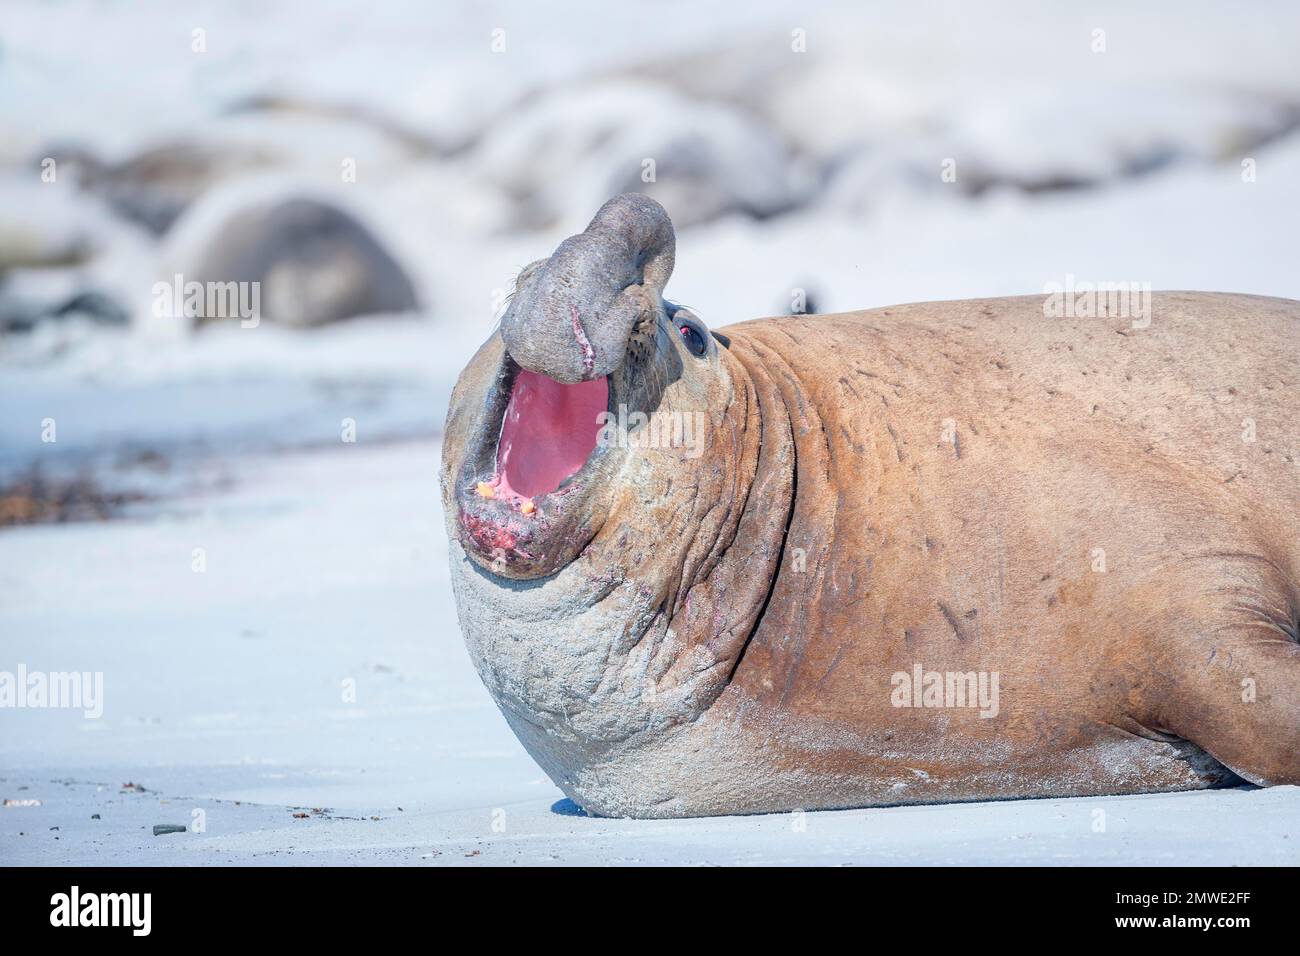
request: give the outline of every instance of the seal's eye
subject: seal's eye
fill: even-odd
[[[703,356],[707,349],[707,341],[703,332],[692,323],[685,320],[680,320],[679,330],[691,352],[697,356]]]

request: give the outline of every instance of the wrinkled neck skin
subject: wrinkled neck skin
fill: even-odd
[[[474,515],[476,504],[464,489],[475,477],[467,461],[493,427],[501,405],[491,397],[507,358],[499,334],[488,341],[463,374],[453,396],[444,445],[443,498],[452,553],[452,581],[467,646],[481,677],[528,751],[568,795],[583,803],[580,781],[683,732],[708,712],[728,685],[770,595],[793,502],[794,448],[786,405],[757,362],[712,345],[705,360],[683,353],[678,334],[660,307],[647,343],[651,351],[611,376],[611,405],[636,395],[647,402],[631,410],[690,418],[690,443],[632,441],[644,428],[631,430],[627,448],[600,448],[569,500],[574,502],[552,532],[564,540],[539,546],[562,563],[552,574],[520,577],[514,568],[484,560]],[[657,377],[656,388],[638,388],[636,383]]]

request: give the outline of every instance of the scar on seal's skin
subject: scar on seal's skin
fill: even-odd
[[[582,360],[585,377],[590,377],[594,370],[594,351],[582,327],[577,307],[571,305],[571,317],[573,333],[582,353]]]

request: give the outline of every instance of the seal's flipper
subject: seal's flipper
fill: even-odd
[[[1181,689],[1168,711],[1166,725],[1180,736],[1194,742],[1241,777],[1258,785],[1300,784],[1300,612],[1294,593],[1272,562],[1256,559],[1239,563],[1255,565],[1255,581],[1249,585],[1235,584],[1217,611],[1210,610],[1174,641],[1181,646],[1178,681]]]

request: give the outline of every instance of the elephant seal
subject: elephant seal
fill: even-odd
[[[412,311],[420,306],[409,275],[373,233],[352,214],[325,200],[298,195],[248,203],[220,216],[201,206],[186,226],[198,236],[184,236],[168,274],[159,278],[170,280],[174,271],[187,282],[223,284],[232,282],[255,284],[259,291],[259,317],[290,327],[315,327],[369,314]],[[230,315],[196,315],[199,325],[228,320]]]
[[[697,317],[661,297],[674,262],[674,234],[665,210],[643,196],[622,195],[603,206],[587,229],[523,271],[501,324],[460,376],[447,422],[441,478],[459,618],[473,662],[519,739],[568,797],[595,815],[669,817],[953,801],[1171,791],[1235,783],[1300,784],[1300,365],[1300,302],[1251,296],[1172,292],[1152,296],[1150,320],[1047,316],[1042,296],[928,303],[843,314],[744,321],[710,337]],[[671,440],[688,432],[661,424],[699,421],[694,443]]]

